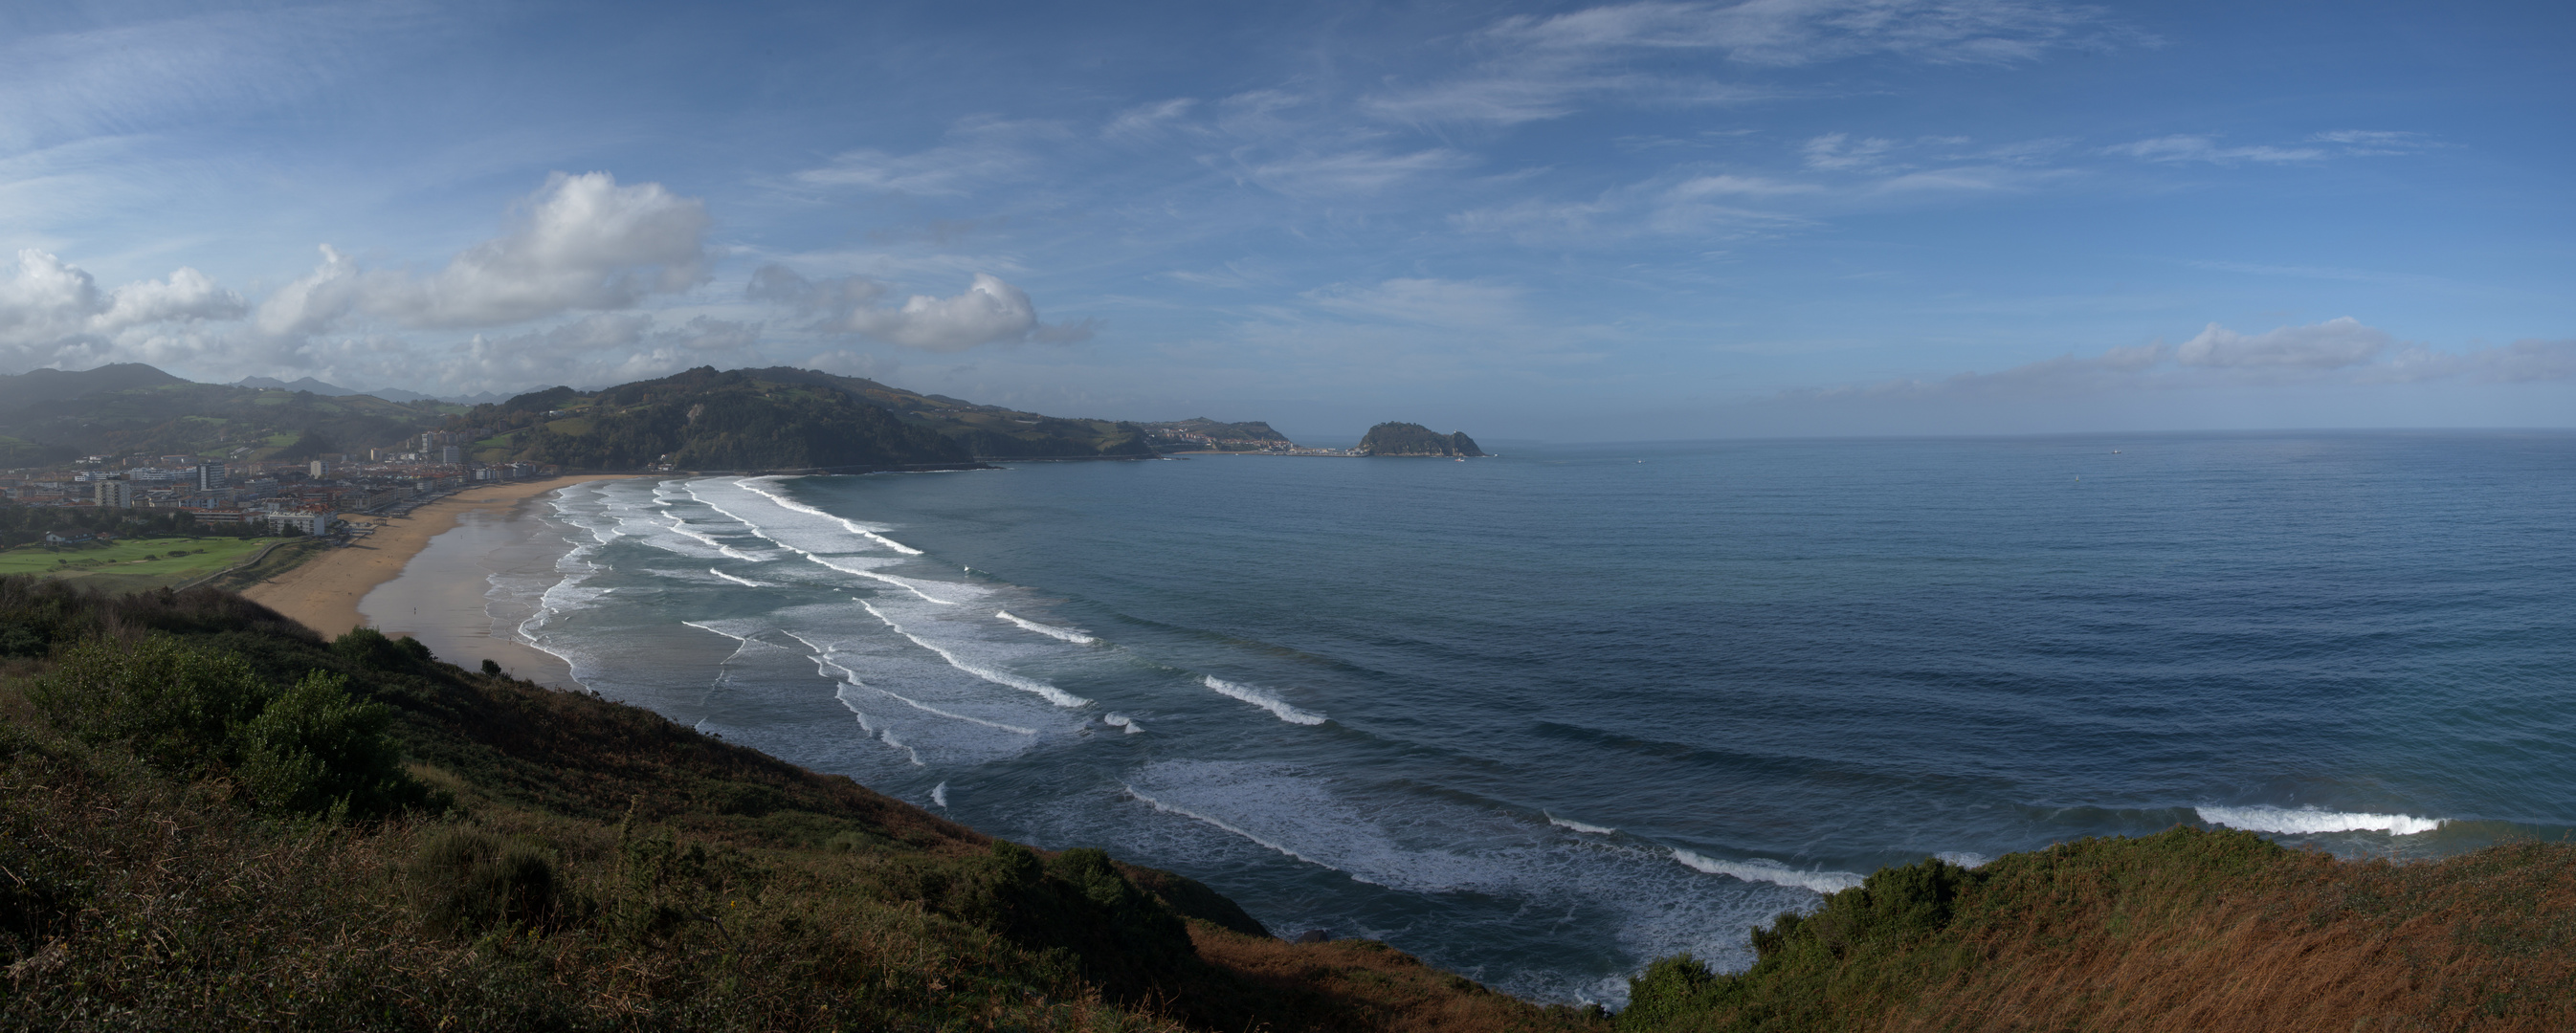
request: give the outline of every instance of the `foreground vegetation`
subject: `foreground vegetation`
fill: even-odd
[[[1759,961],[1743,974],[1715,974],[1685,955],[1652,965],[1619,1015],[1526,1005],[1369,941],[1286,944],[1205,885],[1080,849],[1048,853],[994,840],[858,786],[703,736],[636,708],[440,663],[416,643],[361,629],[329,642],[245,599],[212,589],[105,596],[63,581],[0,579],[0,1030],[182,1028],[1406,1030],[2407,1030],[2576,1028],[2576,847],[2523,843],[2429,864],[2345,863],[2240,833],[2177,829],[2154,837],[2079,841],[1966,870],[1934,860],[1888,870],[1754,934]]]
[[[0,674],[0,1028],[591,1029],[1560,1029],[1599,1020],[1498,995],[1374,943],[1284,944],[1206,886],[1083,849],[1049,854],[988,838],[867,790],[696,734],[639,709],[446,665],[415,644],[361,629],[330,643],[240,597],[208,589],[101,597],[56,580],[0,579],[0,632],[31,643]]]
[[[1742,1030],[2574,1030],[2576,1025],[2576,849],[2564,844],[2512,844],[2432,863],[2349,862],[2281,847],[2249,833],[2182,828],[2143,838],[2090,839],[2002,858],[1973,872],[1936,860],[1880,871],[1807,916],[1785,916],[1753,936],[1760,960],[1742,975],[1715,975],[1688,956],[1661,960],[1639,979],[1617,1024],[1623,1032]]]

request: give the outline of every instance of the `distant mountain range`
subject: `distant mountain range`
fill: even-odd
[[[440,399],[392,389],[362,392],[314,379],[247,378],[232,384],[198,384],[142,364],[123,364],[76,372],[45,369],[0,378],[0,467],[54,465],[87,456],[178,456],[235,460],[291,459],[399,446],[426,431],[470,434],[464,451],[478,462],[525,461],[583,470],[632,470],[667,464],[682,470],[776,470],[964,463],[980,459],[1147,458],[1155,455],[1147,428],[1134,422],[1051,416],[896,388],[874,381],[786,367],[721,371],[705,366],[668,377],[591,390],[561,386],[505,398]],[[1265,423],[1222,424],[1203,419],[1160,425],[1255,438],[1278,438]]]
[[[396,402],[408,402],[430,400],[469,405],[504,401],[508,396],[489,391],[471,395],[430,395],[391,387],[363,390],[340,387],[308,376],[289,382],[270,377],[249,376],[237,381],[231,386],[310,392],[319,395],[334,397],[365,395]]]

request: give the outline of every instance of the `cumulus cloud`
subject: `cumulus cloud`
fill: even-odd
[[[810,330],[854,333],[904,347],[941,352],[960,351],[985,344],[1033,342],[1068,343],[1089,339],[1099,327],[1094,319],[1052,325],[1041,322],[1033,302],[1023,290],[991,274],[975,273],[966,291],[948,298],[916,294],[893,306],[877,306],[874,301],[890,292],[887,286],[856,276],[815,281],[775,264],[756,271],[745,293],[751,298],[790,305],[805,313],[823,316]]]
[[[16,369],[53,365],[85,365],[114,359],[125,353],[171,356],[197,351],[204,339],[197,327],[204,322],[239,319],[247,309],[242,298],[191,267],[178,269],[165,279],[141,281],[103,291],[90,273],[39,249],[20,250],[15,271],[0,281],[0,364]]]
[[[255,323],[261,331],[279,336],[323,333],[351,315],[378,317],[417,328],[488,328],[575,312],[629,309],[651,294],[682,292],[706,280],[703,240],[710,223],[702,202],[672,194],[657,183],[620,187],[611,174],[597,172],[580,175],[555,174],[526,203],[508,233],[466,249],[435,274],[423,278],[396,271],[368,270],[326,244],[321,265],[262,302]]]

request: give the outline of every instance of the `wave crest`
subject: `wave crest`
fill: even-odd
[[[1862,875],[1846,872],[1794,869],[1780,862],[1760,858],[1743,861],[1729,861],[1710,858],[1685,849],[1673,848],[1673,858],[1685,866],[1704,873],[1723,875],[1750,882],[1761,882],[1784,886],[1809,889],[1822,895],[1860,886],[1865,879]]]
[[[2421,834],[2439,829],[2449,819],[2416,817],[2409,815],[2327,811],[2313,807],[2290,809],[2258,805],[2243,807],[2202,806],[2194,809],[2203,822],[2249,831],[2282,834],[2303,834],[2360,831],[2380,831],[2400,836]]]

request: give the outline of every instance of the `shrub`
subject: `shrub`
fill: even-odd
[[[133,643],[101,636],[83,640],[66,651],[55,671],[32,686],[29,697],[57,723],[90,743],[125,741],[146,761],[175,773],[193,775],[224,759],[233,728],[255,715],[269,694],[249,664],[238,655],[188,648],[169,635],[154,634]]]
[[[432,659],[430,651],[410,635],[397,639],[389,638],[375,628],[355,627],[332,642],[334,650],[358,665],[371,670],[394,672],[409,670]]]
[[[401,769],[399,750],[387,734],[391,721],[391,709],[381,703],[356,700],[346,692],[346,677],[314,671],[268,704],[243,732],[243,784],[267,808],[306,813],[329,812],[351,818],[372,818],[420,801],[426,789]]]
[[[481,661],[480,669],[486,676],[499,676],[503,670],[501,665],[494,660],[487,658]]]
[[[504,926],[552,928],[562,916],[561,888],[552,863],[539,850],[474,829],[449,825],[426,836],[406,873],[423,922],[438,932],[469,936]]]

